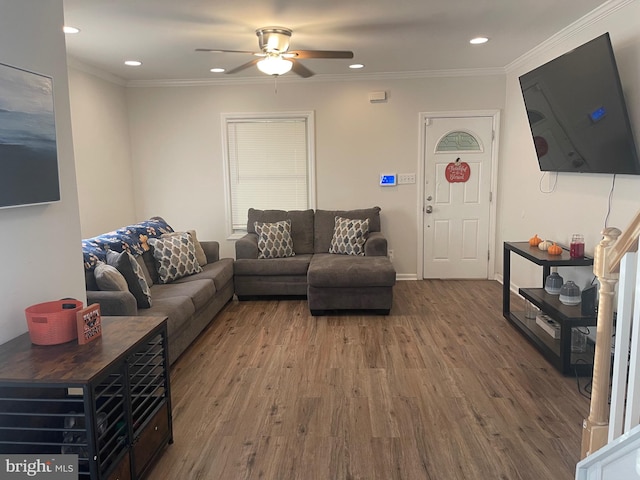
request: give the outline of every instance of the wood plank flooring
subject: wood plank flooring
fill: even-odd
[[[582,420],[588,415],[589,401],[578,392],[575,378],[561,376],[501,315],[502,285],[493,281],[453,281],[428,280],[399,282],[394,289],[394,305],[389,316],[346,315],[311,317],[305,300],[230,302],[173,368],[171,373],[175,444],[168,446],[149,477],[154,480],[317,479],[375,479],[488,480],[497,479],[568,480],[574,477],[575,465],[579,458]]]

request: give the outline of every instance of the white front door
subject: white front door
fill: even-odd
[[[423,220],[423,278],[466,279],[488,278],[491,175],[493,139],[493,117],[432,118],[426,119],[424,127],[424,177]]]

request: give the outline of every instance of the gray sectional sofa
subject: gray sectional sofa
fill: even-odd
[[[180,355],[197,337],[216,315],[234,295],[233,269],[233,258],[219,258],[219,243],[214,241],[195,242],[201,247],[198,273],[188,274],[164,284],[158,272],[159,261],[154,257],[153,247],[143,247],[140,255],[134,240],[129,240],[126,250],[130,252],[131,256],[122,252],[111,252],[103,257],[100,251],[106,245],[98,240],[92,243],[100,245],[99,249],[92,250],[93,259],[85,252],[87,304],[99,303],[101,308],[101,314],[107,316],[168,316],[169,363],[174,363]],[[102,278],[102,260],[116,267],[126,280],[126,289],[100,290],[96,276],[96,271],[100,272],[100,283],[104,286],[105,282]],[[126,235],[119,230],[106,235],[112,248]],[[86,242],[91,244],[93,239],[83,240],[83,250]],[[148,291],[140,288],[140,284],[148,286]],[[123,232],[131,231],[130,227],[123,227]],[[149,238],[149,244],[153,243],[153,239]],[[141,273],[144,277],[144,283],[140,277]],[[94,264],[100,265],[97,269]]]
[[[382,314],[388,314],[393,302],[393,287],[395,283],[396,272],[387,256],[387,241],[380,229],[380,207],[343,211],[315,210],[294,211],[250,209],[248,213],[247,234],[236,242],[236,260],[234,264],[234,280],[236,294],[240,300],[268,296],[306,296],[312,314],[316,315],[335,310],[366,310]],[[293,246],[293,255],[277,258],[260,258],[259,237],[255,226],[270,223],[290,221],[290,234]],[[332,246],[336,225],[336,218],[368,220],[368,231],[361,255],[329,253]]]

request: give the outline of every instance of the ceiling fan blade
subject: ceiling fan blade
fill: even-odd
[[[300,76],[304,78],[306,78],[310,77],[314,75],[314,72],[313,72],[299,62],[297,61],[293,61],[292,71]]]
[[[255,52],[249,51],[230,50],[222,49],[212,49],[200,48],[196,48],[195,51],[198,52],[220,53],[240,53],[251,54],[255,54]]]
[[[233,74],[246,69],[257,64],[261,59],[260,58],[256,58],[246,63],[225,72],[227,74]]]
[[[354,53],[351,51],[336,51],[314,50],[296,50],[294,51],[288,51],[287,54],[292,54],[298,59],[318,58],[337,59],[351,59],[354,57]]]

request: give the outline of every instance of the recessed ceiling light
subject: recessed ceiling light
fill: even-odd
[[[348,68],[355,69],[359,69],[364,68],[364,65],[362,64],[353,64],[348,66],[350,67]]]
[[[215,73],[221,73],[225,72],[225,69],[223,68],[214,68],[210,69],[210,72]]]
[[[76,34],[80,32],[80,29],[75,27],[69,26],[63,26],[63,32],[67,34]]]
[[[133,60],[128,60],[124,62],[125,65],[130,66],[141,66],[142,64],[142,62],[141,61]]]
[[[479,44],[483,44],[487,42],[488,42],[489,39],[486,37],[477,37],[470,40],[469,43],[476,45]]]

